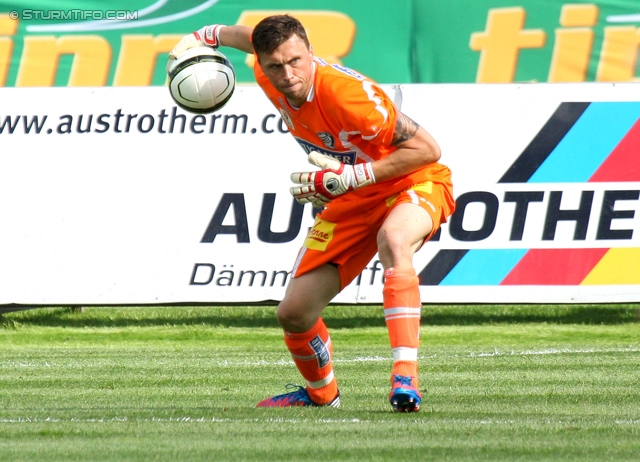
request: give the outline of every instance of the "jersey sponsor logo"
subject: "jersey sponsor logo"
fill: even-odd
[[[333,238],[333,231],[337,223],[328,222],[316,216],[316,220],[313,226],[308,233],[303,245],[307,248],[320,251],[325,251],[329,243]]]
[[[319,335],[313,339],[309,342],[309,346],[313,349],[318,362],[318,367],[321,368],[329,364],[330,362],[330,353],[325,343]]]
[[[327,132],[320,132],[316,134],[321,140],[326,147],[332,150],[335,146],[335,141],[334,136]]]
[[[290,116],[286,110],[282,108],[279,108],[279,111],[283,120],[284,120],[290,130],[294,130],[294,126],[292,120]]]
[[[338,160],[343,163],[350,165],[355,165],[357,157],[357,153],[354,151],[349,151],[341,152],[332,150],[316,145],[305,140],[297,137],[295,137],[296,140],[307,154],[314,151],[330,156]]]

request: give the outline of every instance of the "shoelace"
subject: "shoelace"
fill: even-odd
[[[402,385],[407,386],[413,386],[412,379],[413,378],[409,376],[405,376],[395,375],[394,378],[394,382],[398,382]]]
[[[291,400],[294,398],[298,398],[304,401],[308,401],[307,394],[305,388],[301,386],[294,384],[289,383],[285,385],[285,390],[291,390],[287,393],[274,397],[274,401]]]

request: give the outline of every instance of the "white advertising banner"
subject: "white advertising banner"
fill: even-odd
[[[288,193],[290,172],[308,170],[305,153],[288,133],[279,115],[256,86],[239,86],[228,105],[216,114],[197,115],[178,110],[163,87],[39,88],[0,88],[0,304],[71,305],[258,302],[282,299],[292,263],[313,220],[312,208],[296,204]],[[465,85],[410,85],[384,87],[401,102],[403,111],[432,133],[442,147],[442,162],[451,166],[458,209],[439,235],[416,254],[415,266],[420,276],[424,303],[547,303],[640,301],[640,122],[640,84],[593,84]],[[361,276],[336,298],[335,303],[380,303],[382,299],[382,268],[375,257]]]

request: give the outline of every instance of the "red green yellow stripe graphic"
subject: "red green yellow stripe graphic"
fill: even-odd
[[[640,182],[640,103],[635,102],[603,103],[562,103],[526,148],[498,182],[505,184],[582,182],[586,183],[607,182],[613,183]],[[420,273],[421,285],[499,285],[503,286],[524,285],[558,286],[597,285],[640,285],[640,248],[628,247],[611,248],[549,248],[516,250],[512,249],[444,249],[439,251]],[[617,218],[631,218],[632,211],[611,213],[623,213]],[[620,200],[632,200],[638,197],[620,197]],[[603,132],[602,127],[610,127],[609,131]],[[580,153],[577,159],[574,153]],[[621,189],[629,188],[621,185]]]

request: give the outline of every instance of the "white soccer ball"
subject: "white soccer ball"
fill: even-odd
[[[232,64],[222,53],[209,47],[195,47],[187,50],[170,63],[167,70],[169,81],[169,88],[171,96],[178,106],[190,112],[202,114],[214,112],[222,108],[229,100],[234,92],[236,80]]]

